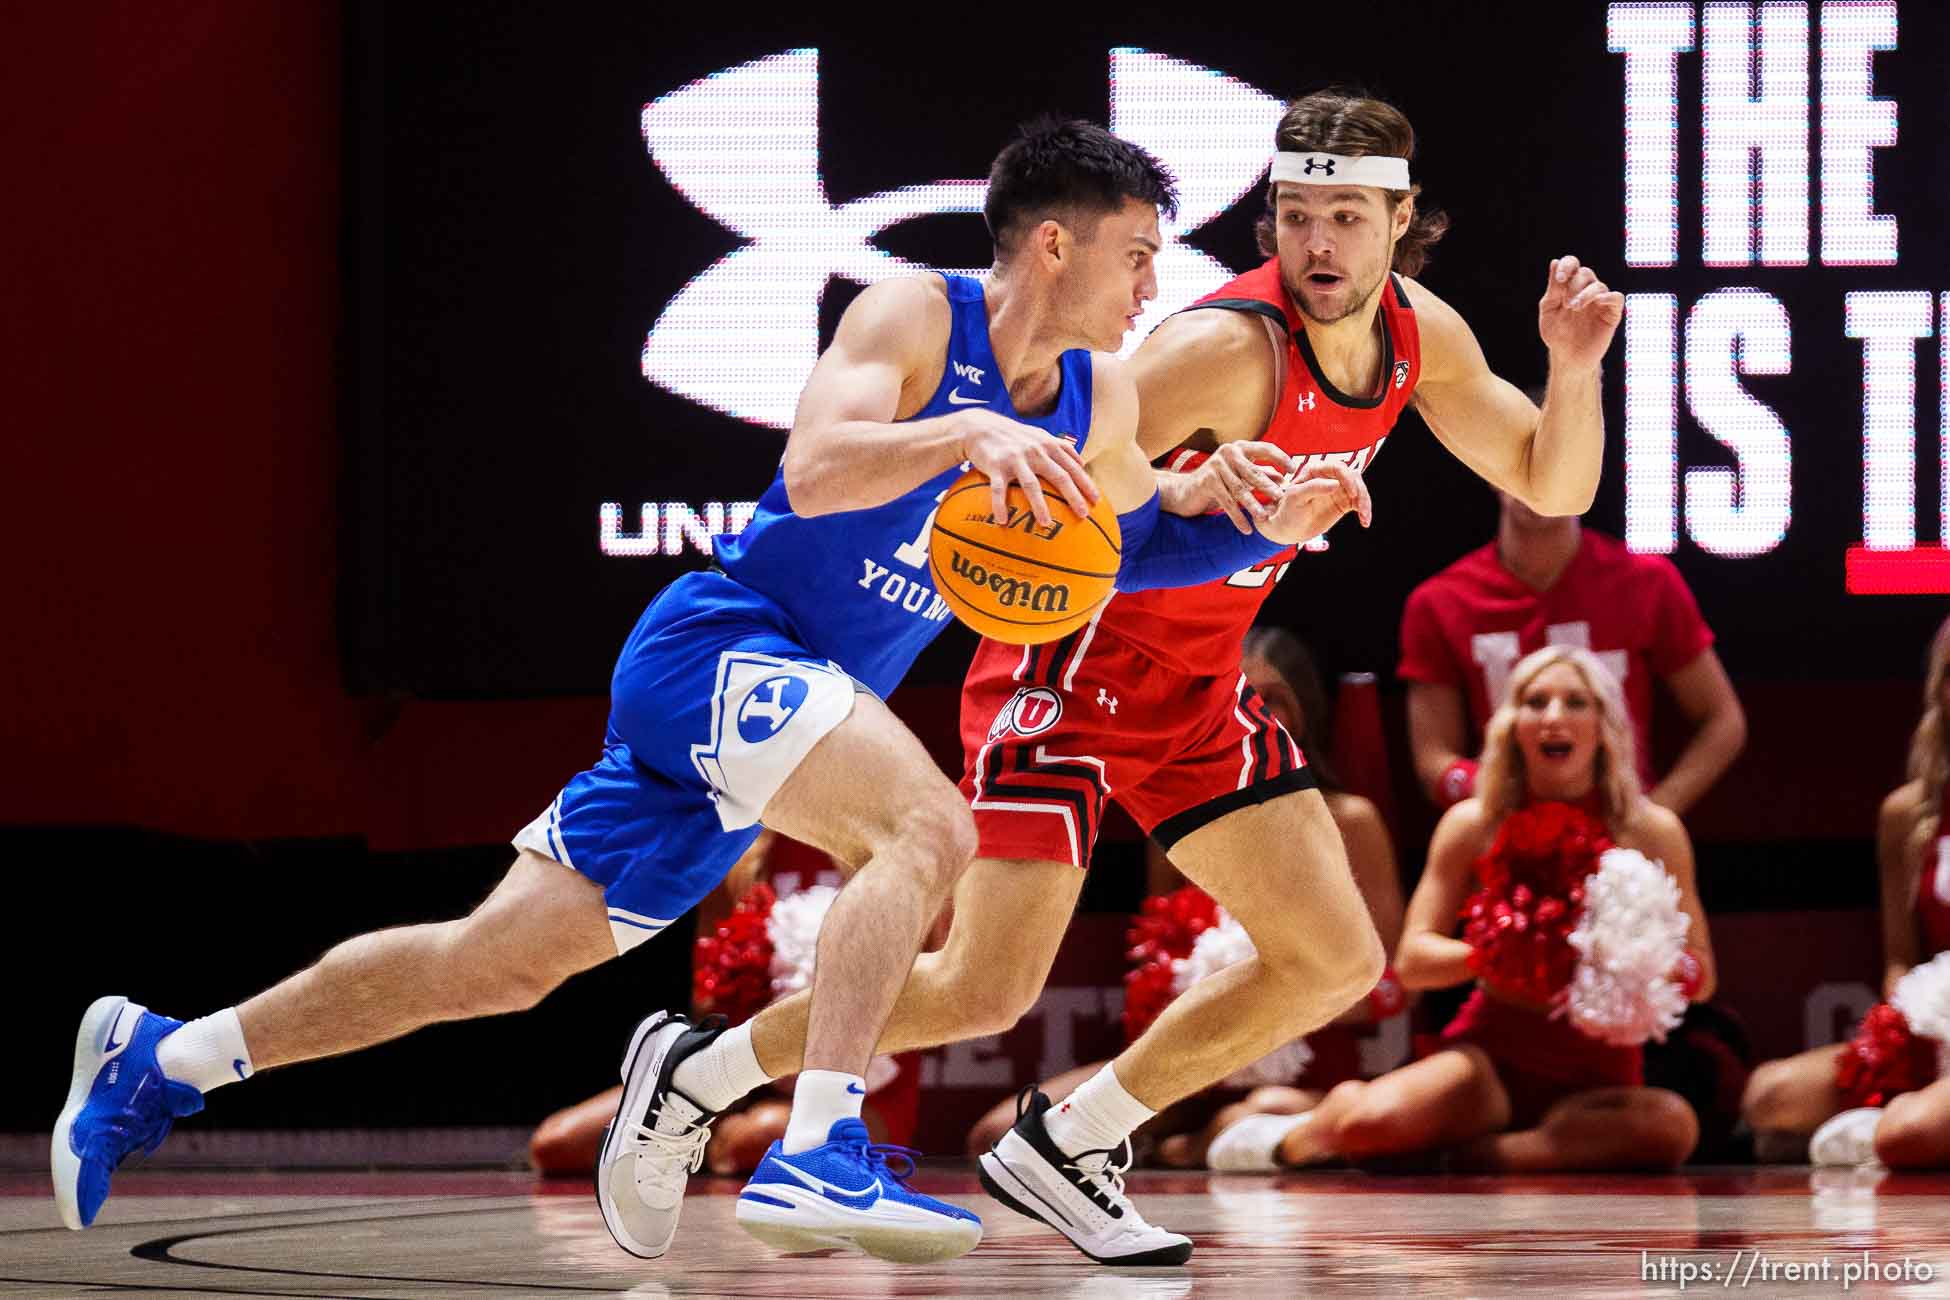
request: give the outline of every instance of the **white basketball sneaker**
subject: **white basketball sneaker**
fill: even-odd
[[[714,1114],[671,1086],[671,1075],[679,1063],[717,1038],[726,1027],[720,1017],[693,1026],[685,1016],[660,1011],[645,1019],[635,1031],[621,1071],[624,1089],[616,1116],[606,1130],[597,1161],[596,1192],[604,1222],[620,1247],[639,1258],[656,1258],[665,1254],[675,1233],[688,1175],[701,1167]]]
[[[1865,1107],[1845,1110],[1830,1118],[1815,1131],[1809,1142],[1809,1161],[1814,1166],[1856,1166],[1875,1163],[1874,1134],[1884,1112],[1881,1107]]]
[[[1100,1263],[1122,1265],[1179,1265],[1188,1261],[1193,1249],[1191,1239],[1146,1223],[1124,1192],[1123,1175],[1131,1163],[1128,1140],[1119,1151],[1092,1151],[1070,1156],[1057,1149],[1047,1135],[1043,1119],[1050,1106],[1049,1098],[1032,1086],[1018,1098],[1018,1121],[977,1164],[980,1180],[991,1195],[1015,1211],[1057,1229],[1084,1253]]]

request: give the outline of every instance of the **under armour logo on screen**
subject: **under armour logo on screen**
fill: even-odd
[[[1304,174],[1311,175],[1317,171],[1330,176],[1334,174],[1336,160],[1330,158],[1326,159],[1317,159],[1309,156],[1304,166]]]
[[[789,428],[801,387],[817,356],[820,296],[833,276],[864,284],[927,269],[872,243],[881,231],[918,217],[982,211],[986,180],[941,180],[900,187],[835,205],[826,196],[819,150],[819,51],[803,47],[724,69],[661,96],[641,110],[641,130],[652,162],[683,197],[746,242],[692,278],[658,313],[641,350],[643,377],[685,398],[753,423]],[[1160,291],[1127,339],[1127,352],[1161,319],[1223,284],[1234,272],[1181,239],[1229,209],[1262,178],[1283,104],[1257,88],[1213,70],[1147,50],[1119,48],[1109,51],[1109,128],[1157,155],[1180,181],[1180,216],[1163,227],[1164,246],[1154,260]]]

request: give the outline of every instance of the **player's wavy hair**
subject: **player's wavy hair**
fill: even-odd
[[[1356,89],[1329,88],[1295,99],[1287,105],[1276,131],[1275,151],[1334,153],[1350,157],[1379,156],[1414,158],[1416,145],[1414,129],[1398,108]],[[1432,248],[1449,229],[1449,218],[1438,209],[1421,210],[1418,204],[1407,230],[1393,248],[1392,269],[1401,274],[1415,276],[1430,262]],[[1272,257],[1278,253],[1274,209],[1277,185],[1268,184],[1266,209],[1256,224],[1257,243],[1263,256]],[[1419,183],[1406,190],[1384,191],[1397,206],[1404,201],[1414,203],[1421,190]]]
[[[1259,658],[1271,666],[1293,692],[1301,714],[1301,734],[1294,737],[1323,790],[1336,793],[1344,788],[1327,755],[1331,724],[1331,708],[1322,677],[1309,650],[1296,635],[1278,626],[1256,625],[1244,637],[1242,657]]]
[[[1931,642],[1923,693],[1923,713],[1911,737],[1907,768],[1908,779],[1921,785],[1921,794],[1904,843],[1906,882],[1905,896],[1913,905],[1922,877],[1922,867],[1928,848],[1940,832],[1940,813],[1945,786],[1950,783],[1950,741],[1941,700],[1946,679],[1950,677],[1950,619],[1945,619]]]
[[[1178,190],[1174,175],[1150,152],[1088,121],[1041,117],[1022,126],[1018,137],[1003,149],[991,166],[984,216],[999,261],[1010,255],[1026,230],[1051,217],[1071,227],[1081,243],[1092,237],[1100,219],[1117,211],[1127,199],[1136,198],[1156,205],[1167,220],[1177,214]]]
[[[1633,731],[1619,682],[1593,653],[1581,647],[1548,646],[1524,657],[1516,666],[1488,726],[1475,790],[1489,822],[1495,823],[1524,804],[1529,796],[1524,757],[1515,735],[1522,698],[1536,678],[1554,665],[1568,664],[1579,674],[1597,704],[1599,720],[1594,779],[1605,823],[1616,832],[1635,819],[1644,796],[1637,772]]]

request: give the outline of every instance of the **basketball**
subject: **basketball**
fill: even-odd
[[[990,480],[980,471],[970,471],[952,485],[940,503],[930,535],[930,564],[936,589],[960,620],[982,635],[1011,644],[1036,644],[1054,640],[1083,625],[1112,591],[1121,556],[1121,538],[1116,513],[1107,496],[1101,496],[1088,517],[1078,517],[1048,480],[1040,480],[1053,522],[1047,529],[1037,524],[1021,487],[1009,487],[1005,521],[992,519]]]

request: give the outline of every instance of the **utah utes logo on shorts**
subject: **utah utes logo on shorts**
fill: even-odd
[[[795,676],[777,675],[760,682],[746,697],[739,710],[738,725],[740,735],[747,743],[759,743],[776,734],[804,702],[808,692],[807,682]]]
[[[1024,737],[1034,736],[1048,730],[1058,721],[1062,712],[1061,697],[1046,687],[1021,688],[997,713],[988,732],[988,739],[992,741],[1011,730]]]

